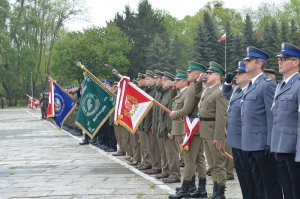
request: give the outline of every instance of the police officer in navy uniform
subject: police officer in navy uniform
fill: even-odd
[[[276,86],[275,82],[269,79],[263,74],[263,70],[269,57],[267,53],[257,48],[249,46],[251,47],[247,47],[247,57],[243,59],[246,66],[246,70],[251,79],[248,85],[242,100],[241,110],[242,130],[242,150],[248,151],[248,157],[254,178],[257,194],[259,199],[281,199],[283,198],[280,184],[278,178],[274,155],[270,153],[271,136],[273,123],[273,115],[271,109]]]
[[[226,141],[228,146],[232,147],[233,158],[235,167],[239,181],[240,185],[242,191],[243,199],[257,199],[253,177],[250,165],[248,158],[248,152],[242,150],[241,143],[242,132],[241,125],[242,127],[241,116],[241,100],[245,91],[250,80],[249,75],[246,71],[246,67],[243,61],[239,61],[237,70],[233,73],[227,74],[223,86],[222,92],[223,96],[229,100],[228,116],[227,133],[227,137]],[[238,86],[234,88],[232,86],[232,82],[234,77]]]
[[[273,126],[271,140],[271,152],[275,153],[276,164],[278,169],[280,182],[283,189],[285,199],[300,199],[300,168],[299,159],[295,161],[295,156],[300,154],[299,146],[300,132],[300,118],[299,114],[300,94],[300,76],[299,72],[300,58],[300,48],[288,43],[282,43],[282,48],[280,54],[276,56],[278,59],[279,71],[283,76],[283,81],[277,86],[272,107],[274,117],[273,122]],[[298,141],[298,148],[296,147]]]

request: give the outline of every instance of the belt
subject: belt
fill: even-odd
[[[215,118],[210,118],[200,117],[200,119],[199,117],[200,121],[215,121]]]

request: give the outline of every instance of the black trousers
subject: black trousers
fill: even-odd
[[[275,155],[276,163],[279,175],[279,180],[283,189],[285,199],[299,199],[300,197],[300,163],[296,163],[295,160],[295,154],[289,153],[276,153]]]
[[[248,160],[249,160],[256,187],[257,194],[257,198],[260,199],[283,199],[282,189],[279,182],[278,177],[278,173],[277,169],[274,155],[269,156],[265,155],[265,151],[252,151],[248,152]]]
[[[248,152],[236,148],[232,148],[233,158],[235,167],[239,181],[243,197],[243,199],[256,199],[258,198],[256,190],[254,181],[253,176],[248,158]]]

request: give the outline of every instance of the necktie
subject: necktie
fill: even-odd
[[[248,84],[247,90],[249,90],[252,85],[252,81],[251,80]]]
[[[281,89],[285,86],[286,82],[284,80],[281,85]]]

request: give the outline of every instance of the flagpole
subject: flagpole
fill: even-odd
[[[225,73],[227,72],[227,52],[226,52],[226,48],[227,48],[227,35],[226,35],[226,39],[225,39]],[[226,34],[226,33],[225,33]]]
[[[88,75],[96,81],[97,81],[97,83],[101,85],[103,88],[105,90],[113,96],[116,97],[116,95],[111,91],[104,86],[102,86],[103,84],[100,80],[89,71],[85,66],[80,63],[82,62],[76,62],[76,65],[86,72]]]
[[[168,113],[172,112],[166,107],[159,102],[157,100],[153,99],[153,102],[163,110]],[[104,64],[105,66],[111,68],[113,72],[113,74],[120,78],[124,77],[112,66],[108,64]],[[135,87],[136,87],[135,85],[131,84],[131,81],[130,83],[131,85]]]

